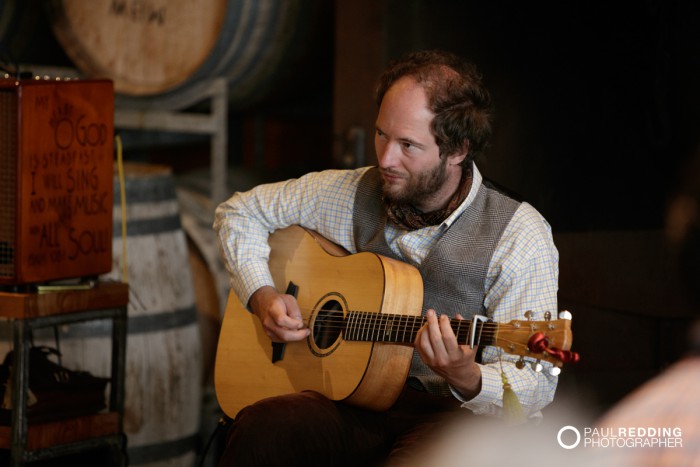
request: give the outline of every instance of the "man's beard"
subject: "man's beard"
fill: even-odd
[[[396,192],[390,190],[385,180],[382,184],[383,192],[383,196],[385,204],[403,205],[410,205],[414,207],[421,204],[437,192],[443,185],[447,177],[447,158],[440,158],[440,163],[429,171],[422,173],[416,177],[409,178],[406,185],[400,191]]]

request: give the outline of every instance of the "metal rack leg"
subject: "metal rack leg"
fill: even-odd
[[[116,411],[119,415],[119,433],[123,432],[123,421],[125,389],[124,390],[125,373],[126,351],[127,327],[127,321],[126,308],[118,316],[113,318],[112,339],[112,385],[110,393],[110,411]]]
[[[11,453],[11,467],[18,467],[24,465],[26,442],[28,423],[26,415],[26,407],[28,390],[29,368],[29,346],[27,345],[29,337],[29,329],[24,320],[13,320],[13,362],[10,376],[12,383],[12,430]]]
[[[118,412],[118,422],[119,442],[116,451],[119,467],[126,467],[128,464],[127,445],[127,439],[124,433],[123,421],[125,404],[124,400],[125,394],[125,376],[126,354],[127,324],[127,309],[125,306],[117,316],[113,318],[112,335],[112,385],[110,393],[110,410]]]

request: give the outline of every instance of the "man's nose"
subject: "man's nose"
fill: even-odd
[[[391,142],[386,142],[386,143],[378,145],[377,150],[377,156],[380,167],[386,168],[396,166],[398,159],[398,148],[396,144]]]

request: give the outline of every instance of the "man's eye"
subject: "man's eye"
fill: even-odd
[[[401,143],[401,145],[404,150],[414,152],[420,149],[420,146],[418,146],[414,143],[409,141],[405,141]]]

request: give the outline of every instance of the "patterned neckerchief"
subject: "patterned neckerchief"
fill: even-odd
[[[386,207],[389,220],[399,227],[410,231],[442,223],[466,198],[472,185],[472,165],[470,164],[463,172],[459,187],[455,192],[449,202],[444,208],[429,212],[424,213],[409,204],[405,204],[387,203]]]

